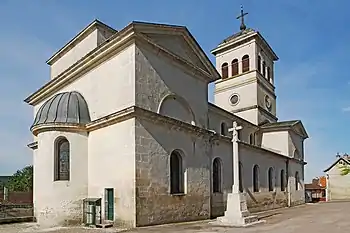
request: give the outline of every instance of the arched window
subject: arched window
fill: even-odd
[[[250,66],[249,61],[249,55],[244,55],[242,58],[242,72],[246,72],[249,71]]]
[[[243,165],[240,161],[239,164],[239,191],[242,192],[243,192],[243,186],[244,188],[243,181]]]
[[[283,169],[282,168],[280,175],[280,180],[281,184],[280,182],[281,188],[280,186],[281,190],[281,191],[285,191],[285,173]]]
[[[258,70],[261,74],[261,58],[262,57],[258,56],[257,66],[258,68]]]
[[[184,193],[184,180],[183,163],[181,154],[177,151],[173,151],[170,156],[170,192],[171,194],[175,194]]]
[[[267,78],[270,83],[271,79],[270,67],[267,67]]]
[[[222,167],[220,158],[215,158],[213,162],[213,192],[216,193],[221,193],[222,191],[221,187],[222,185]]]
[[[265,78],[266,76],[266,65],[265,61],[263,61],[262,66],[262,73]]]
[[[222,64],[221,68],[222,72],[222,78],[228,78],[228,63],[223,63],[225,64]]]
[[[299,183],[300,181],[299,174],[297,171],[295,174],[295,190],[299,190]]]
[[[54,166],[54,180],[69,180],[70,178],[70,146],[69,142],[66,138],[62,137],[61,137],[57,139],[56,140],[55,145]]]
[[[238,68],[238,59],[234,59],[231,63],[232,71],[232,76],[234,76],[238,74],[239,73]]]
[[[274,191],[274,171],[272,167],[270,167],[268,171],[268,185],[269,191]]]
[[[253,192],[259,192],[259,169],[258,165],[254,165],[253,170]]]
[[[226,136],[227,134],[227,126],[225,122],[222,122],[221,125],[221,135],[222,135]]]
[[[254,145],[255,141],[254,138],[254,133],[251,133],[249,137],[249,143],[252,145]]]

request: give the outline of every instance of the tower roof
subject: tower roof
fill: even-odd
[[[232,42],[244,36],[252,33],[256,33],[258,31],[255,31],[255,30],[251,28],[246,28],[248,29],[242,30],[240,31],[232,35],[231,35],[223,40],[218,46],[222,45],[229,42]]]
[[[58,123],[77,124],[85,124],[91,122],[87,103],[81,94],[75,91],[70,92],[65,92],[57,94],[52,97],[43,104],[40,108],[37,113],[32,127],[42,124]]]
[[[248,29],[242,30],[228,37],[221,42],[216,48],[211,51],[211,53],[215,55],[220,52],[224,50],[231,49],[229,48],[235,47],[246,42],[254,39],[262,46],[271,54],[273,60],[276,61],[279,59],[278,57],[270,46],[264,38],[260,33],[260,32],[256,30],[251,28],[246,28]]]

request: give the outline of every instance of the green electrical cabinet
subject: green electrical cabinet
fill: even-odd
[[[86,226],[95,226],[102,223],[101,214],[101,198],[87,198],[83,200],[83,221]]]

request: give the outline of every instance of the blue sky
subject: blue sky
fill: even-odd
[[[350,78],[346,68],[350,63],[348,53],[350,49],[350,32],[348,28],[350,2],[345,0],[331,1],[285,0],[267,0],[263,1],[253,0],[190,1],[186,0],[168,1],[155,0],[103,1],[71,1],[67,0],[55,1],[32,1],[2,0],[0,4],[0,19],[2,23],[2,31],[0,37],[0,145],[2,149],[0,153],[0,175],[10,174],[32,162],[32,153],[25,145],[32,141],[29,129],[33,119],[32,108],[24,103],[23,99],[49,80],[49,68],[45,61],[84,27],[96,18],[117,29],[121,29],[133,20],[157,22],[183,25],[187,26],[214,64],[214,58],[209,52],[223,39],[239,30],[239,22],[235,19],[239,12],[241,2],[249,13],[246,19],[247,26],[259,30],[281,59],[275,65],[275,76],[278,116],[280,120],[297,119],[302,120],[310,136],[305,145],[305,153],[308,164],[306,168],[306,179],[321,175],[324,168],[334,161],[336,152],[350,152],[347,134],[350,129]],[[212,99],[212,88],[210,88],[210,99]]]

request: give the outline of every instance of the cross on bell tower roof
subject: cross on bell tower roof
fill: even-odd
[[[241,5],[241,11],[239,16],[237,16],[237,19],[241,19],[241,21],[240,30],[243,31],[246,29],[246,26],[244,22],[244,16],[248,14],[247,12],[245,13],[244,14],[243,5]]]

